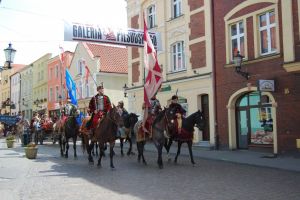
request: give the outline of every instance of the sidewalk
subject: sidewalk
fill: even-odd
[[[300,154],[295,156],[283,156],[279,155],[276,157],[272,157],[274,155],[263,152],[257,152],[246,150],[237,150],[233,151],[227,150],[204,150],[197,146],[193,146],[193,153],[194,157],[202,158],[203,159],[216,160],[235,163],[250,165],[262,167],[266,167],[279,169],[300,172]],[[157,151],[153,143],[148,143],[145,147],[145,151]],[[176,154],[177,150],[177,143],[173,143],[170,152],[172,154],[171,157],[174,158]],[[181,155],[189,155],[187,144],[183,144],[181,150]],[[165,150],[162,151],[165,152]]]

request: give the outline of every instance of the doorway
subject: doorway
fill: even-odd
[[[267,95],[263,95],[259,92],[251,92],[242,96],[237,100],[236,105],[236,121],[237,143],[237,148],[242,149],[247,149],[252,146],[255,147],[273,147],[273,127],[272,106],[269,98]]]

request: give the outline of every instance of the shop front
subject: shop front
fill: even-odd
[[[277,154],[277,140],[276,117],[276,107],[277,105],[271,93],[269,92],[260,92],[255,89],[251,91],[246,89],[238,91],[233,95],[232,95],[228,106],[229,128],[229,149],[263,149]]]

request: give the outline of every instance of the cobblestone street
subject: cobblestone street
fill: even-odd
[[[102,169],[94,165],[89,165],[87,161],[87,155],[83,155],[80,147],[78,144],[78,160],[74,160],[72,145],[68,160],[59,156],[59,145],[48,144],[39,146],[38,159],[32,160],[25,158],[23,149],[18,143],[14,149],[7,149],[5,141],[0,139],[0,192],[2,200],[13,200],[62,199],[66,200],[83,199],[109,199],[113,200],[122,199],[156,199],[218,199],[223,200],[257,199],[288,200],[299,199],[300,173],[269,168],[251,166],[197,158],[195,160],[197,164],[193,167],[190,163],[188,156],[180,156],[177,165],[171,162],[166,162],[166,157],[164,153],[164,169],[160,170],[156,163],[156,153],[146,151],[147,166],[137,162],[136,156],[127,156],[121,157],[118,145],[115,149],[116,154],[114,161],[116,169],[112,171],[109,166],[109,160],[107,156],[102,162]]]

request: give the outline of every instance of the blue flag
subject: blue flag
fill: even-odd
[[[66,70],[66,85],[70,99],[71,99],[71,103],[75,105],[77,105],[76,92],[76,85],[71,76],[67,68]]]

